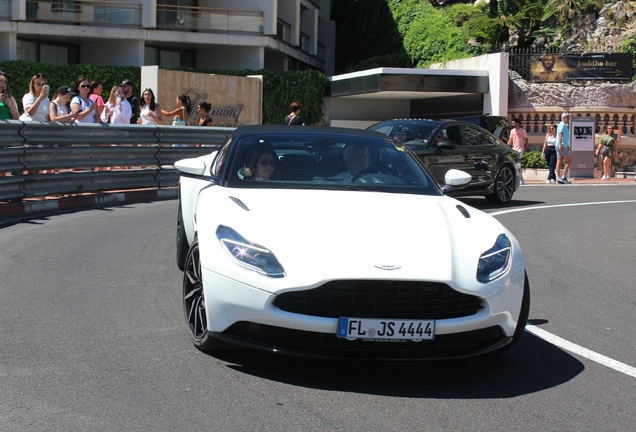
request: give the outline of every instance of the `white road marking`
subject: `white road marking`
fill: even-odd
[[[630,366],[575,344],[541,329],[533,325],[527,324],[525,330],[528,332],[556,346],[588,359],[625,374],[636,378],[636,368]]]
[[[636,378],[636,368],[630,366],[575,344],[539,328],[533,325],[527,324],[525,330],[530,333],[556,346],[588,359],[625,374]],[[525,211],[554,208],[593,205],[602,205],[622,203],[636,203],[636,200],[623,200],[619,201],[613,201],[582,203],[576,203],[556,205],[551,205],[511,209],[490,213],[491,216],[495,216],[505,214]]]
[[[489,213],[492,216],[497,216],[499,215],[517,212],[536,210],[564,207],[584,206],[591,205],[602,205],[624,203],[636,203],[636,200],[624,200],[620,201],[593,202],[587,203],[577,203],[554,205],[549,205],[532,207],[520,208],[505,210]]]

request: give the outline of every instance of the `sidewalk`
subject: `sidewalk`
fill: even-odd
[[[17,220],[30,217],[51,215],[69,211],[84,209],[109,207],[123,204],[172,199],[178,198],[178,187],[163,189],[149,189],[130,191],[116,191],[97,193],[90,193],[74,196],[58,197],[26,198],[19,202],[12,202],[0,201],[0,225]]]
[[[570,178],[569,180],[570,184],[560,184],[556,183],[546,184],[546,180],[525,180],[525,185],[521,186],[536,186],[540,185],[547,186],[560,186],[583,185],[612,185],[631,184],[636,185],[636,181],[632,178],[612,178],[608,180],[602,180],[599,178]]]

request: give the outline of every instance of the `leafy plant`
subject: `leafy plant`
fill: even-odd
[[[541,151],[528,151],[523,154],[521,161],[521,168],[531,168],[544,169],[548,168],[547,162],[541,155]]]

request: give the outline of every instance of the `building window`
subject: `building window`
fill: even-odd
[[[79,64],[79,46],[75,45],[61,44],[42,43],[34,41],[21,40],[17,40],[17,60],[40,62],[50,64]]]
[[[81,3],[77,1],[67,0],[51,0],[51,4],[50,8],[51,12],[56,13],[54,12],[80,13],[82,8]]]
[[[170,50],[149,46],[145,46],[145,52],[144,65],[158,65],[165,68],[171,68],[186,67],[195,68],[195,52],[188,50]]]

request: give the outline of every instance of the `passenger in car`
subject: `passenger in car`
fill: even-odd
[[[239,177],[245,180],[255,180],[257,181],[270,180],[275,170],[275,168],[278,162],[278,156],[272,148],[267,146],[260,146],[254,150],[246,166],[239,171]]]
[[[330,178],[333,179],[340,179],[346,181],[352,181],[355,175],[370,167],[368,146],[356,144],[347,144],[343,150],[343,157],[347,170]]]

